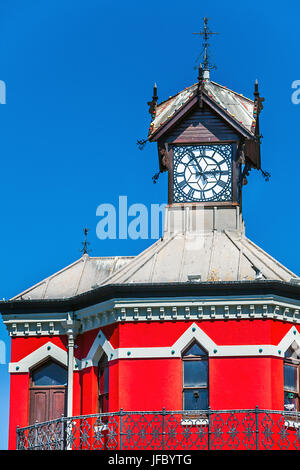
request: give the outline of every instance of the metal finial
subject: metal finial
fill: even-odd
[[[90,229],[89,229],[85,227],[84,230],[84,234],[85,238],[84,242],[82,242],[83,247],[80,251],[84,253],[82,254],[89,254],[87,253],[91,250],[88,250],[88,246],[91,244],[87,241],[87,236]]]
[[[203,70],[201,62],[198,69],[198,80],[199,82],[202,81],[203,77]]]
[[[154,82],[153,93],[152,101],[150,101],[147,103],[149,107],[149,113],[151,114],[152,120],[155,118],[157,105],[158,98],[157,91],[157,84],[155,83]]]
[[[209,58],[208,52],[209,42],[209,37],[212,35],[220,34],[217,32],[213,32],[209,30],[207,25],[208,21],[208,17],[204,17],[204,30],[197,33],[193,33],[193,34],[197,34],[201,36],[204,36],[203,49],[200,55],[201,57],[203,53],[203,59],[204,71],[208,71],[216,68],[216,66],[211,64]]]

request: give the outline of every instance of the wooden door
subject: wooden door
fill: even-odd
[[[41,422],[52,420],[60,417],[66,413],[66,387],[51,387],[35,388],[35,387],[30,390],[30,415],[29,424],[35,424],[36,421]]]
[[[54,419],[60,418],[62,415],[66,416],[66,387],[62,387],[64,388],[53,388],[49,390],[49,420]]]
[[[67,393],[66,395],[67,370],[63,367],[53,361],[48,361],[41,366],[35,369],[31,372],[30,387],[30,399],[29,420],[29,424],[33,424],[37,421],[42,422],[48,421],[59,418],[63,415],[66,415],[66,403]]]
[[[37,421],[39,422],[43,422],[48,420],[49,412],[49,389],[30,389],[30,410],[29,425],[33,424]]]

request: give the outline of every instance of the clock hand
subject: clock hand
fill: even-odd
[[[191,162],[193,166],[196,171],[195,176],[201,178],[202,183],[205,183],[207,181],[207,177],[206,177],[204,172],[200,166],[196,158],[194,157],[192,157],[192,161]]]
[[[203,172],[204,174],[210,176],[214,176],[220,172],[216,169],[213,170],[208,170]]]
[[[194,157],[193,156],[192,161],[192,163],[195,169],[196,169],[194,164],[193,162],[195,162],[198,169],[201,175],[203,172],[197,161],[198,160]]]

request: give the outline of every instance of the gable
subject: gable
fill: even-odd
[[[202,99],[209,107],[213,111],[239,134],[248,139],[254,137],[256,125],[256,115],[253,101],[227,88],[216,83],[205,80],[202,84],[202,91],[201,95]],[[148,138],[151,141],[157,141],[180,121],[198,103],[199,97],[199,83],[194,85],[171,97],[167,100],[159,104],[155,109],[149,131]]]
[[[213,142],[226,141],[231,141],[229,140],[237,141],[240,137],[237,132],[234,131],[231,126],[210,109],[206,104],[201,108],[196,104],[180,121],[176,123],[174,127],[170,129],[164,137],[164,142],[173,143]]]

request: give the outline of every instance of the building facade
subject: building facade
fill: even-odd
[[[10,448],[202,448],[300,448],[299,433],[300,279],[246,237],[242,211],[242,191],[251,170],[260,170],[259,115],[263,105],[256,82],[253,101],[210,80],[209,71],[200,69],[197,83],[158,105],[156,85],[150,104],[151,122],[148,140],[157,143],[160,172],[168,171],[168,201],[162,238],[136,257],[91,257],[85,254],[76,262],[8,301],[0,303],[2,316],[11,337]]]

